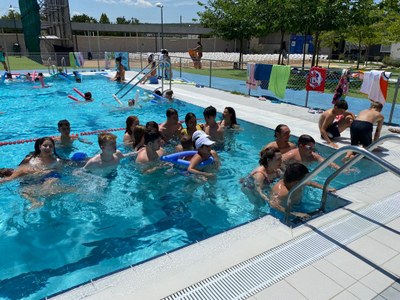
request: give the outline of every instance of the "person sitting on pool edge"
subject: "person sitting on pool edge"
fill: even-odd
[[[351,126],[351,124],[355,118],[355,115],[352,113],[347,111],[348,105],[345,100],[339,100],[335,103],[333,108],[327,110],[321,114],[319,121],[319,128],[322,138],[331,146],[335,148],[339,148],[337,144],[333,142],[333,138],[340,137],[340,135],[343,131]]]
[[[114,81],[121,82],[125,81],[125,68],[122,63],[122,56],[121,58],[120,56],[115,59],[117,72],[112,80]]]
[[[121,153],[120,151],[116,149],[116,141],[117,137],[113,134],[109,133],[102,133],[98,135],[98,143],[102,152],[89,159],[83,168],[86,170],[91,171],[99,172],[100,169],[102,174],[108,174],[115,170],[120,162],[122,158],[133,156],[137,154],[134,152],[130,152],[126,154]]]
[[[275,136],[275,141],[268,143],[266,146],[265,145],[260,153],[260,156],[266,148],[273,148],[279,150],[282,155],[286,153],[291,150],[296,148],[295,144],[289,141],[291,131],[290,130],[288,126],[284,124],[279,124],[275,129],[274,138]]]
[[[200,135],[192,135],[198,138],[195,139],[195,147],[198,152],[190,159],[190,163],[187,171],[194,174],[201,175],[206,177],[214,177],[216,173],[212,173],[196,169],[200,163],[208,159],[212,156],[214,159],[214,163],[210,166],[202,167],[205,168],[213,167],[214,169],[218,169],[220,164],[218,155],[215,151],[211,149],[211,145],[215,144],[215,142],[209,139],[209,137],[204,133]]]
[[[292,188],[306,176],[309,172],[308,168],[302,164],[295,162],[295,163],[288,165],[285,171],[282,179],[281,179],[272,187],[270,200],[269,203],[270,207],[274,209],[284,213],[286,211],[287,199],[289,193]],[[290,214],[294,216],[299,217],[303,219],[310,217],[307,213],[291,211]],[[296,205],[300,203],[301,199],[301,192],[296,193],[292,199],[292,203]],[[321,189],[324,187],[318,183],[310,181],[306,183],[306,185]],[[331,188],[327,188],[329,192],[335,192],[336,190]]]

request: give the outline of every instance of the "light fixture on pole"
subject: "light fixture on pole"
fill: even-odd
[[[164,49],[163,39],[164,37],[163,20],[163,4],[161,3],[156,3],[156,6],[160,8],[161,10],[161,49]]]
[[[15,11],[15,10],[11,4],[9,7],[9,10],[12,14],[14,23],[14,27],[16,36],[17,43],[19,47],[19,42],[17,30],[16,26]]]

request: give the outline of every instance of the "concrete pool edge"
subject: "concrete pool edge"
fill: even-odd
[[[93,299],[107,299],[121,297],[140,299],[159,299],[209,276],[230,266],[280,244],[305,232],[305,228],[301,226],[293,230],[289,230],[271,217],[267,216],[250,224],[240,227],[164,256],[135,267],[110,276],[102,278],[88,285],[80,287],[69,292],[55,297],[59,299],[84,298],[93,296]],[[233,106],[236,110],[239,118],[271,128],[280,123],[288,124],[293,134],[297,136],[306,132],[312,135],[317,142],[321,142],[316,124],[308,119],[314,116],[307,115],[306,108],[296,108],[299,112],[294,112],[294,108],[281,104],[279,109],[293,114],[288,116],[280,114],[276,111],[277,105],[273,104],[265,107],[267,103],[250,98],[205,88],[201,89],[185,85],[174,85],[173,89],[177,98],[187,100],[191,103],[202,106],[214,105],[221,112],[225,106]],[[383,191],[376,193],[371,183],[376,182],[391,182],[391,176],[386,173],[367,179],[362,183],[357,183],[338,192],[341,197],[354,201],[347,208],[357,210],[384,197]],[[317,227],[337,219],[349,212],[340,209],[310,222]],[[357,197],[357,186],[361,186],[369,201],[365,202]],[[384,192],[389,195],[393,190],[393,186]],[[392,147],[399,149],[398,145],[388,143]],[[217,245],[225,245],[219,249]],[[205,250],[214,250],[209,253]],[[268,111],[268,116],[263,114]],[[370,197],[375,192],[375,197]],[[263,105],[264,109],[258,109]],[[349,199],[349,195],[355,196]]]

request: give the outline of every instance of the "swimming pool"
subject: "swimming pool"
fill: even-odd
[[[118,173],[105,179],[93,175],[75,176],[68,169],[62,180],[63,185],[74,188],[74,192],[46,196],[44,208],[29,210],[27,201],[20,196],[21,186],[18,181],[0,185],[0,192],[3,196],[0,206],[1,253],[9,253],[0,257],[0,297],[12,299],[27,298],[41,298],[101,276],[175,250],[258,218],[270,212],[267,206],[254,207],[240,190],[239,179],[245,176],[257,165],[258,153],[261,147],[273,139],[273,131],[247,122],[239,121],[245,131],[232,134],[220,154],[222,165],[217,181],[203,184],[172,169],[159,170],[155,175],[142,176],[134,167],[133,161],[125,160],[118,169]],[[73,133],[92,131],[100,129],[123,127],[127,116],[138,115],[142,123],[151,120],[163,122],[168,104],[157,105],[142,102],[142,109],[131,111],[121,110],[111,96],[121,87],[102,78],[85,77],[82,84],[78,85],[60,81],[48,82],[52,86],[47,89],[33,89],[30,84],[12,83],[2,87],[0,108],[5,114],[0,116],[0,124],[4,129],[0,135],[0,140],[17,140],[56,134],[57,121],[66,118],[71,122]],[[0,147],[1,155],[1,167],[15,167],[33,147],[33,142]],[[78,87],[82,91],[91,91],[96,102],[79,104],[66,97],[69,93],[73,95],[72,87]],[[360,174],[341,175],[333,185],[338,188],[371,175],[377,170],[376,169]],[[177,100],[172,106],[178,110],[182,120],[187,112],[193,112],[201,118],[203,109]],[[95,144],[89,145],[77,142],[75,151],[86,152],[91,156],[99,152],[95,135],[82,136]],[[317,208],[320,191],[311,190],[306,205],[308,209]],[[332,153],[332,149],[318,145],[318,150],[326,156]],[[118,141],[122,141],[123,131],[117,131]],[[356,167],[366,169],[367,162],[362,162]],[[332,170],[326,170],[319,178],[325,177]],[[140,90],[141,97],[145,97],[145,91]],[[18,86],[18,97],[15,91]]]

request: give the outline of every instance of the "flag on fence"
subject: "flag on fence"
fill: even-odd
[[[312,67],[308,75],[306,83],[306,90],[309,91],[313,91],[324,92],[326,77],[327,72],[325,68],[316,67]]]

